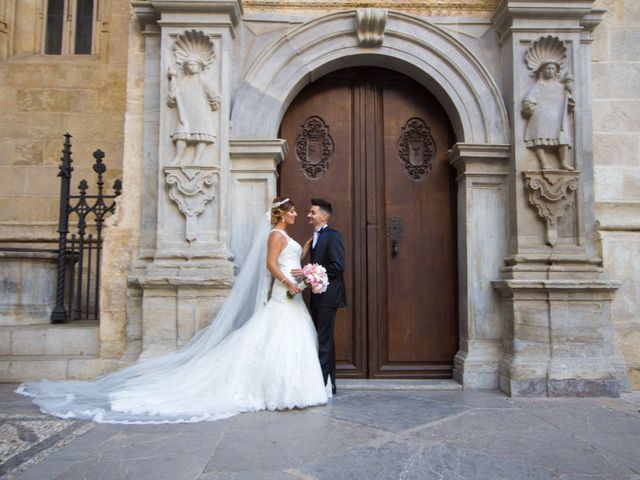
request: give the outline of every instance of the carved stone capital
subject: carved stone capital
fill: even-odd
[[[364,8],[357,9],[356,18],[357,34],[360,47],[380,47],[383,43],[387,17],[387,10],[376,8]]]
[[[539,217],[546,222],[546,241],[548,245],[554,246],[557,240],[557,224],[564,214],[568,207],[574,203],[575,199],[574,193],[579,187],[580,172],[576,171],[556,170],[546,170],[544,171],[523,171],[522,175],[530,204],[537,209]]]
[[[197,240],[197,218],[205,209],[207,203],[215,197],[215,191],[218,184],[219,167],[211,166],[190,167],[168,166],[164,168],[165,180],[169,188],[169,197],[176,203],[181,213],[185,214],[186,222],[185,238],[190,242]]]

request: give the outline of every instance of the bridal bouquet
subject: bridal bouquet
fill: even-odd
[[[304,276],[303,280],[297,285],[301,291],[310,286],[313,293],[318,294],[323,293],[326,291],[329,284],[327,273],[325,268],[318,264],[307,264],[302,269]],[[294,295],[289,292],[287,292],[287,296],[292,299]]]

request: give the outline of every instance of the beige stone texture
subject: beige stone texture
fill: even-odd
[[[640,104],[640,54],[638,47],[640,40],[640,2],[633,0],[598,0],[596,7],[607,9],[603,24],[596,29],[593,46],[593,95],[595,188],[597,219],[601,228],[600,234],[604,266],[611,278],[621,282],[621,286],[614,298],[612,306],[616,343],[626,362],[631,389],[640,389],[640,321],[636,313],[640,310],[640,300],[637,294],[640,288],[640,209],[637,205],[640,197]]]
[[[616,335],[617,344],[625,360],[632,389],[640,389],[640,326],[638,293],[640,289],[640,238],[639,231],[601,231],[603,258],[607,269],[611,277],[620,281],[621,285],[615,297],[612,305],[614,326]]]
[[[116,175],[121,174],[124,137],[124,122],[128,51],[127,30],[132,20],[129,2],[125,0],[114,0],[100,6],[101,21],[95,25],[96,54],[92,55],[42,55],[41,48],[42,33],[41,2],[34,0],[25,0],[16,3],[12,36],[12,49],[0,63],[0,80],[4,88],[0,98],[0,148],[3,154],[0,158],[0,205],[10,207],[0,213],[0,237],[21,238],[27,225],[56,224],[58,211],[45,204],[56,204],[60,185],[57,173],[64,133],[68,131],[73,135],[72,141],[75,167],[73,186],[74,190],[81,177],[81,167],[86,166],[87,178],[90,182],[96,175],[89,169],[93,161],[92,152],[99,147],[107,153],[107,164],[110,170],[107,175],[109,188]],[[52,238],[56,236],[55,228],[41,231]],[[9,201],[10,196],[21,197],[19,201]]]
[[[628,98],[637,100],[640,96],[640,83],[637,78],[640,78],[640,65],[636,62],[600,62],[592,64],[593,80],[593,95],[594,99],[605,99],[609,98],[622,99]],[[636,43],[640,45],[640,34]],[[611,55],[616,55],[613,51]]]
[[[101,293],[102,304],[100,337],[101,341],[101,357],[114,359],[123,356],[127,347],[127,329],[128,277],[139,248],[140,236],[140,209],[142,189],[142,159],[144,76],[144,52],[138,23],[131,16],[131,21],[126,23],[128,29],[123,35],[129,38],[130,46],[126,52],[129,56],[124,59],[128,67],[126,76],[121,79],[126,84],[126,113],[123,127],[127,134],[123,139],[119,156],[125,160],[122,165],[123,194],[118,200],[116,214],[107,220],[107,227],[104,232],[105,238],[103,262]],[[129,6],[116,2],[111,9],[121,8],[123,14],[129,13]],[[112,81],[117,82],[114,76]]]
[[[595,163],[600,167],[640,167],[640,133],[594,133],[593,139],[594,143],[594,155]]]
[[[100,329],[100,357],[107,359],[118,359],[124,352],[125,347],[126,323],[126,313],[122,310],[113,311],[105,310],[101,310]]]
[[[93,153],[98,147],[106,153],[105,187],[110,194],[113,181],[123,176],[126,101],[128,76],[129,29],[136,25],[128,0],[113,0],[99,3],[101,21],[95,25],[95,53],[91,55],[42,55],[42,1],[22,0],[17,4],[10,51],[0,52],[0,82],[3,88],[0,98],[0,186],[0,238],[18,242],[28,239],[57,239],[58,198],[60,185],[58,175],[64,132],[72,133],[74,168],[72,186],[74,191],[82,178],[86,178],[94,192],[96,176],[91,167],[94,162]],[[105,249],[105,259],[114,269],[104,268],[103,283],[105,287],[103,321],[82,327],[71,325],[22,328],[9,325],[0,330],[0,354],[13,356],[0,364],[0,381],[13,381],[42,378],[90,378],[118,366],[98,358],[101,348],[108,358],[117,357],[124,350],[126,276],[136,242],[128,235],[118,241],[114,250]],[[132,51],[141,56],[139,45]]]
[[[0,328],[0,356],[6,356],[11,354],[11,330],[7,328]]]
[[[333,11],[337,9],[346,9],[370,7],[398,10],[420,15],[445,16],[449,15],[454,16],[462,15],[467,16],[480,16],[487,17],[493,12],[498,4],[498,0],[472,0],[449,2],[444,2],[440,0],[380,0],[376,1],[360,0],[281,0],[277,1],[269,0],[243,0],[244,11],[251,13],[255,12],[276,13],[317,14],[323,12]]]

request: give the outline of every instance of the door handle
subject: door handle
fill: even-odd
[[[393,258],[397,257],[399,253],[399,241],[403,238],[404,230],[404,226],[403,221],[401,217],[389,217],[387,220],[387,235],[391,242],[391,254]]]

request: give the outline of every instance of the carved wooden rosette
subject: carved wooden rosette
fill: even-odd
[[[403,128],[398,143],[398,155],[410,178],[416,181],[422,180],[432,169],[432,160],[436,151],[436,144],[431,134],[430,129],[422,119],[414,117],[408,120]]]
[[[546,243],[553,247],[557,241],[557,224],[567,210],[575,201],[575,192],[579,187],[580,172],[576,171],[556,170],[548,170],[544,171],[523,171],[522,175],[530,204],[537,209],[538,214],[546,223]]]
[[[185,238],[190,242],[197,240],[198,231],[197,224],[197,216],[204,211],[207,203],[215,197],[215,190],[218,184],[219,168],[214,166],[190,167],[168,166],[164,168],[166,182],[169,188],[169,197],[176,203],[181,213],[185,214],[186,222]]]
[[[334,151],[334,143],[329,133],[329,126],[325,123],[323,119],[317,116],[310,116],[301,126],[301,130],[296,139],[296,146],[295,150],[296,156],[306,177],[315,180],[321,178],[323,174],[329,167],[329,162]]]

